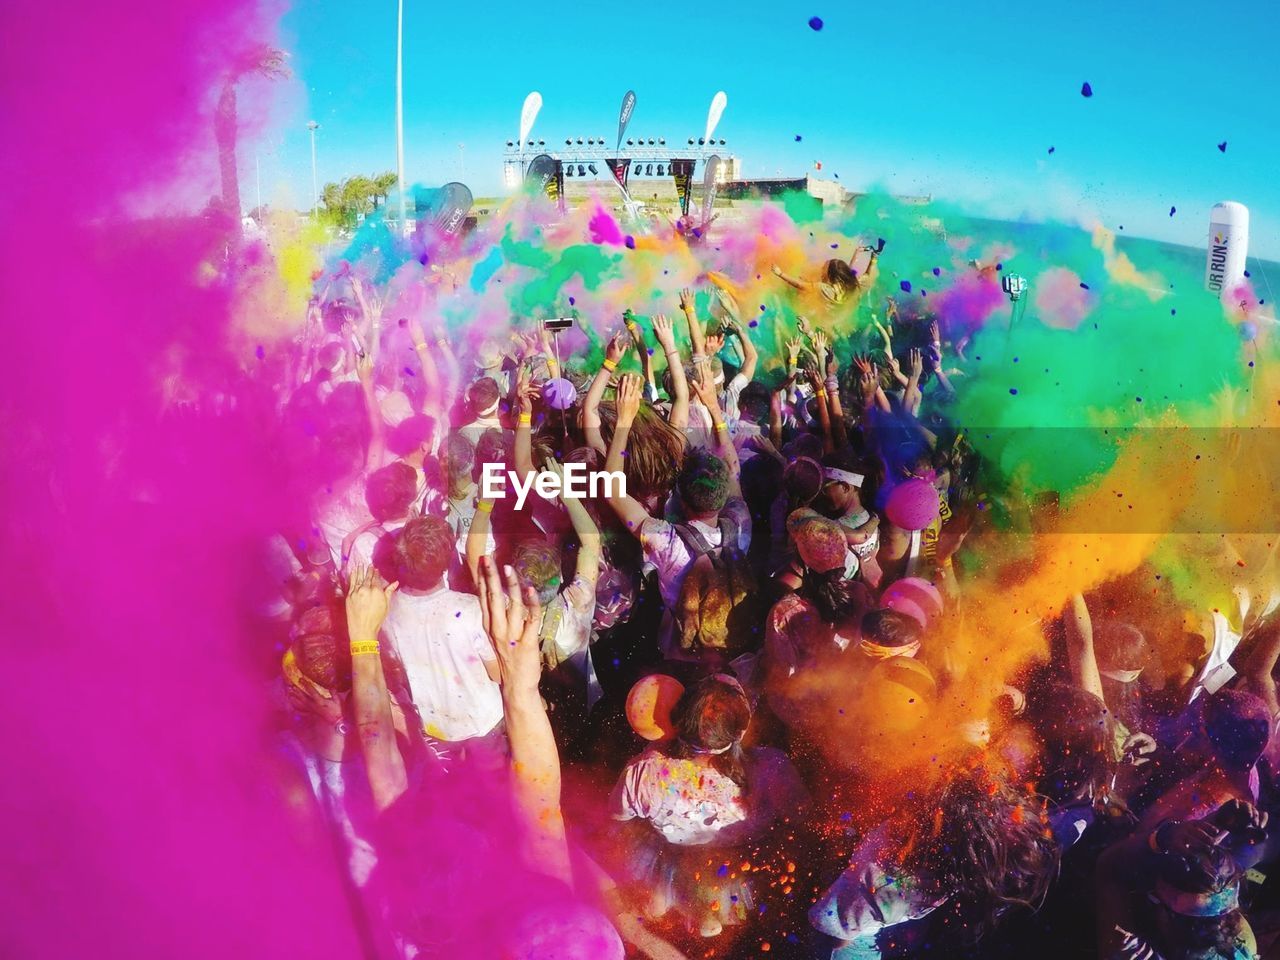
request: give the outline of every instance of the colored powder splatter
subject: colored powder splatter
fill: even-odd
[[[1033,292],[1032,308],[1046,326],[1057,329],[1072,330],[1076,329],[1092,308],[1096,301],[1072,270],[1060,267],[1047,269],[1039,276]]]

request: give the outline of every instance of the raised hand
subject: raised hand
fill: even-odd
[[[718,409],[718,397],[714,379],[709,368],[709,364],[697,364],[691,386],[698,399],[711,410]]]
[[[923,372],[923,359],[921,351],[917,348],[910,348],[908,356],[908,372],[910,377],[918,380]]]
[[[800,334],[807,336],[811,334],[812,329],[806,317],[797,314],[796,319],[796,326]]]
[[[692,312],[695,308],[695,302],[693,292],[688,288],[683,288],[679,293],[679,302],[681,310],[687,313]]]
[[[606,358],[615,364],[620,361],[632,345],[631,336],[626,329],[616,332],[606,346]]]
[[[356,372],[359,379],[362,384],[371,384],[373,379],[374,371],[374,365],[372,356],[367,352],[362,352],[357,356],[356,365]]]
[[[398,581],[387,585],[372,567],[364,564],[357,564],[352,567],[348,577],[348,587],[345,602],[349,636],[352,641],[375,639],[387,614],[391,598],[399,587]]]
[[[786,340],[786,345],[791,364],[794,366],[798,358],[803,346],[801,339],[798,337]]]
[[[531,414],[534,400],[539,394],[538,388],[531,383],[532,373],[529,363],[520,363],[517,374],[516,395],[518,414]]]
[[[633,421],[638,412],[641,403],[643,387],[643,381],[640,376],[633,374],[624,374],[618,385],[616,403],[618,425],[623,425],[624,421],[628,425]]]
[[[537,696],[541,670],[539,640],[542,612],[536,593],[531,587],[522,589],[512,566],[503,566],[505,589],[493,559],[485,555],[480,561],[480,576],[477,583],[481,609],[483,627],[493,647],[498,666],[499,680],[505,694],[520,693],[533,697]]]
[[[829,340],[827,334],[821,330],[817,330],[812,334],[811,339],[814,348],[817,353],[820,360],[825,356],[829,346]]]
[[[625,330],[630,336],[632,344],[636,349],[638,354],[647,350],[643,331],[638,322],[628,313],[625,326]]]
[[[725,337],[723,332],[713,334],[707,334],[704,341],[705,354],[709,357],[717,355],[723,347],[725,342]]]
[[[659,343],[665,350],[671,350],[674,346],[674,335],[672,323],[664,314],[658,314],[653,317],[653,324],[655,336]]]

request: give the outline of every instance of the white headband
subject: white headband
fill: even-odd
[[[490,416],[498,410],[500,400],[495,400],[493,403],[484,409],[477,412],[477,417],[485,417]]]
[[[842,482],[854,487],[861,487],[865,479],[863,475],[858,474],[836,468],[826,467],[824,470],[824,477],[827,482],[833,481]]]

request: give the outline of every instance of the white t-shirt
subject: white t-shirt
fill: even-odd
[[[651,517],[643,522],[640,529],[640,539],[645,561],[657,570],[661,595],[668,610],[676,610],[681,586],[693,559],[672,523]],[[736,522],[739,533],[738,547],[744,553],[749,549],[751,537],[751,521],[750,510],[741,498],[731,497],[719,514]],[[720,546],[721,533],[718,525],[710,526],[697,520],[688,522],[711,547]]]
[[[760,747],[746,751],[744,758],[751,794],[744,798],[740,786],[711,767],[691,760],[671,758],[652,748],[627,763],[610,798],[610,811],[615,820],[645,819],[669,842],[678,845],[702,845],[718,839],[729,844],[752,839],[777,820],[797,810],[808,800],[801,779],[784,752],[774,748]]]
[[[503,711],[499,685],[488,676],[484,663],[495,659],[492,647],[484,631],[478,598],[441,587],[423,594],[401,588],[393,597],[382,632],[398,653],[408,676],[410,688],[428,736],[445,741],[457,741],[488,734],[502,720]]]

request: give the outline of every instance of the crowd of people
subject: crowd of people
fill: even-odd
[[[794,329],[772,331],[785,350],[765,356],[729,282],[713,273],[651,317],[586,318],[563,332],[537,318],[467,338],[443,328],[437,306],[455,291],[449,270],[423,271],[421,308],[399,310],[383,290],[354,274],[319,282],[279,404],[281,433],[305,485],[267,552],[272,588],[258,612],[284,651],[277,691],[284,748],[306,804],[331,830],[370,951],[383,957],[475,956],[458,932],[466,854],[496,844],[532,878],[534,908],[501,932],[507,955],[525,957],[1097,957],[1119,960],[1249,959],[1280,950],[1275,841],[1267,821],[1280,799],[1276,754],[1278,624],[1269,609],[1253,609],[1229,669],[1210,669],[1177,614],[1127,578],[1065,597],[1015,671],[991,677],[952,656],[992,506],[976,454],[951,416],[965,344],[944,315],[894,309],[857,328],[830,318],[879,300],[876,249],[798,277],[773,271],[803,312]],[[604,479],[582,498],[561,482],[571,464]],[[501,497],[484,480],[492,472],[510,479]],[[1173,632],[1192,653],[1171,658]],[[533,491],[518,508],[514,484]]]

